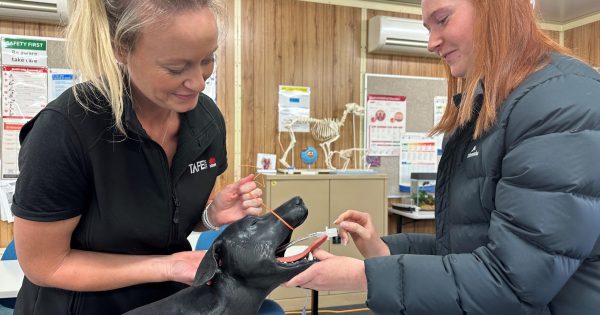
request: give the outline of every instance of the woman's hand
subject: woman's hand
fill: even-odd
[[[165,257],[166,278],[173,281],[184,283],[190,285],[193,283],[199,265],[205,255],[206,251],[185,251],[183,252],[179,252]]]
[[[329,290],[336,291],[365,291],[367,288],[367,281],[363,261],[353,258],[333,255],[321,249],[318,249],[313,252],[313,256],[319,260],[319,261],[281,286],[286,287],[300,287],[323,291]]]
[[[262,206],[263,202],[261,198],[262,190],[258,188],[254,180],[254,175],[250,175],[234,183],[226,186],[216,195],[210,208],[209,216],[210,220],[214,225],[219,226],[233,222],[242,218],[248,215],[259,215],[262,211]]]
[[[349,233],[361,254],[366,258],[381,256],[386,256],[390,255],[389,247],[383,242],[375,229],[369,214],[353,210],[347,210],[338,217],[333,223],[340,225],[340,236],[344,244],[347,244],[349,239],[348,235]]]

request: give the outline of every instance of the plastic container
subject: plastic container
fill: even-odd
[[[412,204],[415,206],[417,211],[421,210],[424,211],[431,211],[435,210],[435,186],[437,174],[435,173],[411,173],[411,187],[410,191]]]

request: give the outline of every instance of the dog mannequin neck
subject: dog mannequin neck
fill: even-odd
[[[223,306],[224,314],[244,314],[253,315],[258,314],[258,311],[262,303],[273,289],[265,289],[246,286],[234,278],[225,274],[219,273],[213,278],[210,285],[206,285],[215,296],[225,297],[221,299],[217,299],[217,303],[220,304],[218,308]],[[236,292],[243,292],[244,294],[234,296],[231,291],[231,288],[236,288]]]

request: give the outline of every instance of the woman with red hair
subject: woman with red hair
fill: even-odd
[[[286,284],[321,290],[368,290],[367,306],[379,314],[597,314],[600,307],[600,170],[596,162],[600,154],[600,75],[591,67],[571,56],[538,28],[530,0],[422,0],[423,23],[430,31],[429,50],[438,54],[445,63],[448,75],[449,104],[443,117],[432,133],[445,133],[444,152],[439,165],[436,192],[436,235],[399,234],[379,238],[367,213],[349,210],[335,221],[340,225],[342,238],[347,241],[349,233],[366,260],[331,255],[323,251],[314,252],[319,262]]]

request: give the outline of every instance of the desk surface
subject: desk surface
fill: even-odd
[[[435,212],[433,211],[422,211],[424,210],[412,212],[393,209],[389,207],[388,211],[395,214],[412,219],[416,220],[429,219],[435,219]]]
[[[16,297],[19,290],[21,286],[24,275],[22,270],[17,260],[7,260],[3,261],[0,261],[0,298],[12,298]]]

